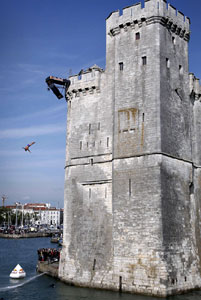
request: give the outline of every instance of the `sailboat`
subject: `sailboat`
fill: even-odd
[[[18,264],[12,271],[10,274],[10,277],[16,279],[24,278],[26,275],[26,273],[20,265]]]

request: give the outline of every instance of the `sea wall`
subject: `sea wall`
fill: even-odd
[[[30,233],[14,234],[8,234],[0,233],[0,238],[14,239],[25,238],[31,238],[44,237],[48,237],[52,235],[49,233],[36,233],[32,232],[34,233]]]

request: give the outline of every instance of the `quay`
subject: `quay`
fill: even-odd
[[[46,274],[55,278],[58,278],[58,274],[60,255],[60,250],[62,249],[48,248],[41,248],[43,249],[38,249],[37,254],[38,252],[38,262],[36,268],[36,270],[40,273],[46,273]]]
[[[50,276],[56,278],[58,278],[58,272],[59,266],[59,262],[56,262],[48,263],[48,261],[38,261],[36,269],[37,269],[37,272],[41,273],[45,273]]]
[[[46,237],[50,237],[51,235],[51,233],[47,232],[27,232],[29,233],[24,233],[16,234],[14,233],[10,234],[0,233],[0,238],[15,239],[25,238],[29,238]]]

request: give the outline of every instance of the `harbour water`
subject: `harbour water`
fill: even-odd
[[[11,300],[55,300],[157,300],[159,298],[136,295],[105,291],[83,288],[69,286],[57,280],[46,275],[36,273],[37,255],[37,248],[51,248],[55,247],[55,244],[50,243],[50,238],[30,238],[28,239],[20,239],[16,240],[12,239],[0,239],[0,299]],[[27,274],[26,278],[18,280],[9,279],[9,274],[18,263],[23,267]],[[201,300],[201,291],[195,291],[188,294],[168,297],[168,300]]]

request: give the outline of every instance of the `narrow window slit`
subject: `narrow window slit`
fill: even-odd
[[[170,62],[169,58],[166,58],[166,66],[169,70],[170,66]]]
[[[136,40],[140,40],[140,32],[137,32],[135,36],[136,38]]]
[[[179,74],[182,75],[183,73],[183,69],[182,65],[179,65]]]
[[[131,186],[131,179],[129,179],[129,198],[131,195],[131,191],[132,193]]]
[[[123,71],[123,62],[120,62],[119,65],[119,70],[122,71]]]
[[[93,272],[95,269],[96,263],[96,259],[94,259],[93,266]]]
[[[191,196],[192,195],[194,194],[194,183],[192,181],[189,186],[189,190]]]
[[[119,292],[122,292],[122,276],[120,276],[119,279]]]
[[[142,58],[142,65],[146,65],[147,63],[147,58],[148,57],[144,56]]]

